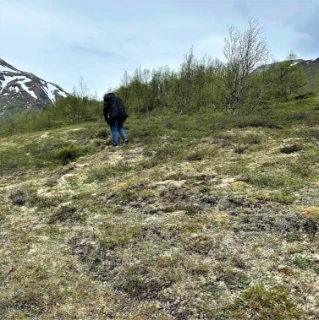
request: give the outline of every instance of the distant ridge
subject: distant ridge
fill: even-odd
[[[316,80],[319,70],[319,57],[315,59],[303,60],[305,59],[295,59],[291,61],[291,64],[300,66],[304,71],[306,76],[307,81],[308,79],[308,84],[305,88],[309,91],[317,92],[319,90],[317,81]],[[253,72],[259,72],[263,70],[266,70],[279,63],[281,62],[275,62],[273,63],[267,64],[259,67]]]

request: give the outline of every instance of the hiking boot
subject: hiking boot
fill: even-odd
[[[118,147],[118,144],[113,144],[113,147]]]
[[[124,139],[124,144],[127,144],[128,143],[128,139]]]

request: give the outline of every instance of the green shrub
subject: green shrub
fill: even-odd
[[[303,313],[296,306],[289,295],[289,293],[285,287],[280,287],[272,289],[267,289],[264,285],[261,284],[250,287],[242,292],[229,307],[230,315],[229,319],[238,319],[245,320],[254,319],[263,320],[274,319],[278,320],[295,319],[301,319]]]
[[[54,158],[57,159],[64,165],[68,164],[70,162],[75,160],[86,153],[86,149],[82,147],[75,146],[74,144],[68,144],[70,145],[61,148],[54,152]]]

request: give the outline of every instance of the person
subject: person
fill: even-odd
[[[126,120],[127,116],[126,110],[124,105],[120,98],[113,93],[108,93],[104,95],[104,103],[103,112],[105,120],[110,127],[111,134],[112,138],[113,146],[116,147],[118,146],[118,132],[125,143],[129,143],[123,126]]]

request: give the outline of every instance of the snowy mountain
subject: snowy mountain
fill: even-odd
[[[306,70],[309,69],[313,68],[317,69],[317,68],[319,65],[319,58],[315,59],[307,60],[300,59],[297,59],[291,60],[291,65],[297,65],[301,67]],[[274,62],[269,64],[263,65],[254,70],[254,72],[258,72],[270,69],[272,67],[282,62],[283,61],[277,61],[279,62]]]
[[[35,107],[40,109],[60,98],[67,97],[68,93],[62,89],[62,88],[55,84],[44,80],[31,73],[19,70],[6,62],[0,58],[0,118],[6,114],[12,112],[12,110],[19,111],[31,107]]]

